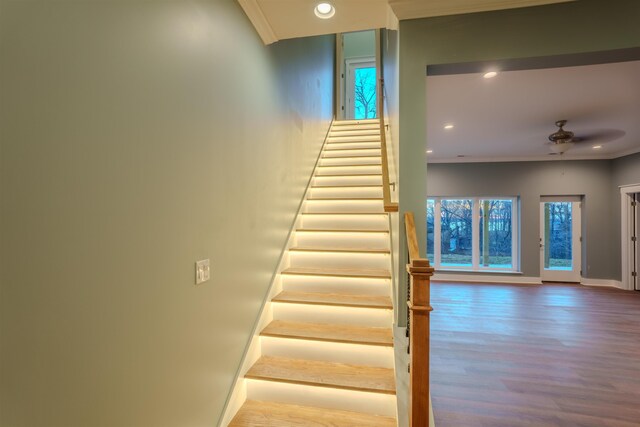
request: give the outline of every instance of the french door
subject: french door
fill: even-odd
[[[565,282],[581,282],[581,201],[579,197],[561,196],[563,197],[542,197],[540,203],[540,273],[542,281]]]
[[[631,261],[632,259],[631,273],[632,289],[638,291],[640,290],[640,279],[637,274],[640,270],[640,251],[638,239],[640,228],[640,210],[639,206],[640,200],[640,193],[632,193],[631,211],[632,223],[630,241],[631,239]]]

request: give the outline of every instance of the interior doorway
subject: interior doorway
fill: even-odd
[[[377,41],[377,35],[375,30],[362,31],[338,34],[337,52],[336,57],[337,61],[336,98],[337,102],[336,109],[336,116],[337,120],[354,119],[370,119],[377,118],[377,82],[378,76],[376,51]]]
[[[560,197],[541,197],[540,206],[540,272],[542,281],[563,282],[581,282],[581,198],[576,196],[562,196]]]

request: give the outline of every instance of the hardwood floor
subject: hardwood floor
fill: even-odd
[[[630,292],[607,288],[549,284],[540,286],[432,283],[432,334],[431,389],[436,425],[442,427],[596,426],[601,427],[640,427],[640,292]]]

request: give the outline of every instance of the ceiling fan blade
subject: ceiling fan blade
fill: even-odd
[[[623,137],[626,135],[626,132],[621,130],[615,129],[605,129],[597,131],[584,135],[579,136],[573,138],[572,142],[598,142],[605,143],[614,141]]]

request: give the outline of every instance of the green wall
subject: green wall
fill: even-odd
[[[375,30],[366,30],[368,31],[363,31],[344,33],[343,36],[343,56],[345,60],[354,58],[371,57],[375,56]]]
[[[0,0],[0,328],[0,426],[59,426],[212,426],[219,418],[333,113],[334,36],[285,41],[265,48],[237,3],[229,0],[154,1]],[[194,286],[194,261],[211,258],[212,281]]]
[[[640,2],[633,0],[581,0],[575,2],[473,14],[400,21],[400,181],[403,185],[400,194],[400,211],[415,211],[419,234],[425,237],[425,203],[427,188],[425,152],[426,146],[426,65],[431,64],[440,64],[531,57],[627,48],[640,46]],[[424,254],[425,238],[420,238],[421,249]]]

